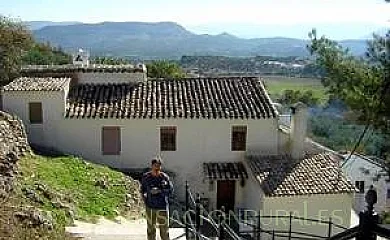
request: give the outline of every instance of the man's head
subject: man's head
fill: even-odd
[[[162,162],[161,158],[157,157],[156,157],[152,159],[151,163],[152,167],[152,171],[156,172],[157,173],[161,171],[161,168]]]

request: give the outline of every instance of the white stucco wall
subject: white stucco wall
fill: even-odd
[[[245,196],[239,204],[238,207],[249,210],[258,211],[262,209],[263,207],[263,202],[264,194],[260,186],[259,182],[255,178],[251,172],[249,172],[249,177],[245,185],[242,190],[243,192],[243,196]],[[247,168],[249,171],[249,166]]]
[[[381,167],[374,163],[369,160],[367,160],[363,157],[354,156],[342,167],[343,171],[353,184],[357,181],[364,181],[364,193],[356,193],[354,204],[354,208],[356,212],[360,212],[366,208],[366,204],[364,199],[364,195],[369,189],[370,185],[374,186],[377,192],[378,200],[377,204],[375,206],[376,211],[379,212],[389,210],[390,206],[390,202],[388,202],[387,195],[387,189],[390,189],[390,184],[386,182],[386,178],[387,177],[383,176],[377,179],[376,178],[377,175],[382,172]]]
[[[146,79],[146,73],[110,73],[104,72],[106,73],[94,72],[91,72],[87,73],[78,73],[78,83],[84,84],[87,83],[103,84],[112,83],[121,83],[134,82],[145,81]]]
[[[4,111],[15,114],[21,118],[26,128],[29,142],[34,144],[47,146],[48,147],[55,147],[54,143],[55,143],[58,137],[60,124],[62,120],[65,109],[65,95],[68,90],[66,87],[65,91],[7,91],[3,92]],[[43,120],[42,124],[30,124],[29,117],[29,102],[42,102],[42,108]]]
[[[247,125],[247,151],[268,154],[277,154],[277,125],[275,119],[250,120],[229,120],[221,119],[215,120],[193,119],[166,119],[162,120],[150,119],[64,119],[58,123],[58,128],[63,128],[55,143],[59,150],[81,156],[93,162],[103,163],[116,168],[138,168],[149,167],[150,159],[156,155],[161,155],[164,160],[164,168],[177,173],[176,183],[180,185],[180,193],[183,189],[182,185],[187,179],[194,191],[204,192],[204,189],[208,189],[208,182],[203,182],[203,162],[212,162],[235,161],[243,160],[245,152],[241,151],[231,151],[231,126],[236,125]],[[115,156],[104,156],[101,152],[101,130],[103,126],[121,126],[122,154]],[[159,126],[177,126],[177,150],[170,152],[160,152]]]
[[[290,141],[290,129],[283,126],[281,126],[278,131],[278,154],[290,154],[290,150],[291,146]]]
[[[291,211],[293,215],[305,218],[329,220],[329,217],[332,217],[332,222],[346,227],[350,227],[351,212],[352,202],[353,198],[351,194],[330,194],[320,195],[313,195],[295,196],[289,197],[285,196],[281,197],[268,197],[264,198],[264,205],[262,211],[262,215],[283,216],[288,216]],[[294,220],[292,223],[292,231],[303,232],[323,236],[327,236],[328,230],[328,225],[319,223],[299,220]],[[273,220],[263,218],[261,222],[264,229],[284,230],[289,231],[289,218]],[[332,233],[335,234],[344,230],[336,227],[332,227]],[[262,239],[269,239],[266,234],[262,234]]]

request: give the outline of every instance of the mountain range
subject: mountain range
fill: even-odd
[[[72,21],[57,22],[49,21],[26,21],[28,22],[24,22],[27,27],[31,30],[34,31],[34,30],[38,30],[47,26],[64,26],[78,24],[82,24],[82,22]]]
[[[49,42],[56,46],[61,46],[65,51],[73,52],[80,48],[90,51],[91,55],[100,55],[120,57],[141,58],[139,59],[168,58],[177,59],[184,55],[212,55],[235,56],[249,56],[264,55],[281,57],[290,56],[298,56],[300,57],[309,55],[306,49],[309,40],[282,37],[264,38],[252,38],[250,39],[240,38],[228,33],[223,33],[214,35],[206,34],[196,34],[173,22],[160,22],[156,23],[138,22],[106,22],[90,24],[75,22],[60,22],[62,23],[48,22],[46,26],[44,22],[29,23],[25,23],[30,26],[36,39],[43,42]],[[345,47],[348,47],[352,53],[359,55],[363,54],[366,48],[366,40],[356,39],[358,40],[344,40],[339,42]]]

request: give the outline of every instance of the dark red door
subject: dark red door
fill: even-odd
[[[235,195],[235,181],[229,180],[224,180],[220,181],[217,181],[217,207],[219,210],[223,206],[227,212],[228,211],[230,210],[234,211]]]

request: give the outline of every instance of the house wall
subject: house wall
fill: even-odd
[[[56,147],[55,143],[60,132],[59,131],[60,122],[62,121],[65,109],[65,95],[69,89],[67,87],[64,91],[7,91],[3,92],[4,111],[17,115],[23,122],[26,128],[26,131],[28,135],[28,139],[31,144],[42,145],[49,147]],[[30,124],[29,119],[29,102],[42,102],[42,108],[43,120],[42,124]]]
[[[3,93],[1,91],[0,94],[0,111],[3,111],[3,95],[2,97]]]
[[[180,193],[184,197],[184,181],[188,181],[193,192],[199,192],[205,195],[214,194],[204,190],[208,188],[208,182],[203,180],[203,162],[219,162],[244,160],[245,151],[231,151],[231,126],[236,125],[247,125],[247,151],[265,154],[277,154],[277,125],[275,119],[250,120],[226,119],[213,120],[195,119],[166,119],[160,120],[150,119],[64,119],[58,122],[58,128],[66,129],[58,137],[55,143],[59,150],[81,156],[89,160],[121,169],[132,168],[149,168],[150,160],[154,155],[161,155],[164,161],[164,168],[176,173],[175,182]],[[104,156],[101,152],[101,130],[103,126],[120,126],[122,150],[120,155],[114,156]],[[177,150],[160,152],[160,141],[159,126],[177,126]]]
[[[104,72],[106,73],[94,72],[90,72],[86,73],[78,73],[78,83],[84,84],[87,83],[103,84],[112,83],[122,83],[135,82],[146,81],[146,73],[138,73],[140,72],[132,73],[110,73]]]
[[[295,216],[311,219],[318,219],[329,220],[329,217],[332,217],[332,222],[346,227],[350,227],[352,201],[354,197],[350,194],[331,194],[323,195],[319,194],[315,195],[272,197],[265,197],[262,211],[262,215],[283,216],[289,216],[290,211]],[[324,224],[313,222],[298,220],[292,220],[292,231],[309,233],[322,236],[327,236],[328,230],[328,224]],[[282,230],[289,231],[289,218],[278,218],[274,220],[263,218],[261,222],[263,228],[266,229]],[[336,227],[332,227],[332,235],[344,231],[341,229]],[[262,239],[269,239],[266,234],[262,234]]]
[[[389,210],[390,206],[390,202],[387,198],[387,189],[390,189],[390,184],[386,182],[386,177],[384,176],[376,178],[378,174],[382,172],[382,168],[378,165],[369,160],[367,160],[363,157],[359,157],[355,155],[342,167],[343,171],[353,184],[355,184],[355,181],[364,181],[364,193],[356,193],[354,204],[354,208],[356,212],[362,211],[366,208],[366,204],[364,198],[365,193],[369,190],[370,184],[374,186],[377,192],[378,200],[377,204],[375,205],[375,209],[377,212],[381,212]]]
[[[283,126],[281,126],[278,131],[278,154],[290,154],[290,133],[290,129]]]
[[[258,211],[262,209],[263,207],[263,202],[264,194],[260,187],[260,185],[257,179],[249,172],[249,177],[245,185],[242,190],[243,192],[243,196],[245,196],[239,204],[238,207],[249,210]],[[249,166],[247,166],[248,171],[249,170]]]
[[[240,221],[239,224],[239,231],[246,231],[250,232],[254,230],[253,225],[256,226],[256,218],[252,216],[257,216],[263,207],[264,194],[262,190],[258,181],[250,171],[249,173],[249,177],[245,184],[245,185],[242,189],[243,197],[237,205],[237,207],[241,209],[239,216]],[[246,166],[248,170],[249,170],[249,166]],[[244,224],[248,222],[250,224]]]

